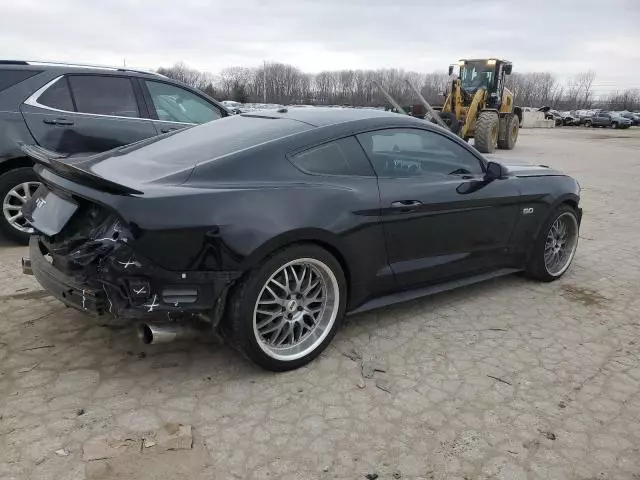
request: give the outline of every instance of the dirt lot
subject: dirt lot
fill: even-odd
[[[568,129],[524,131],[512,156],[558,167],[577,177],[583,188],[584,217],[580,245],[572,268],[558,283],[539,284],[514,276],[351,318],[322,357],[302,370],[277,375],[260,371],[227,348],[206,342],[140,347],[129,330],[106,330],[44,295],[32,279],[21,275],[18,265],[24,249],[2,244],[0,254],[0,479],[220,478],[281,479],[379,478],[430,479],[640,479],[640,255],[640,129],[619,130]],[[175,427],[175,422],[193,426],[193,448],[165,452],[155,434]],[[83,461],[83,446],[110,435],[113,459]],[[363,379],[362,362],[384,371]]]

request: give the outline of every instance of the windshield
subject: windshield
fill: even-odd
[[[495,65],[489,65],[484,61],[480,61],[476,62],[467,62],[462,66],[460,68],[460,75],[462,86],[465,90],[475,90],[480,87],[484,87],[490,89],[493,85],[495,69]]]

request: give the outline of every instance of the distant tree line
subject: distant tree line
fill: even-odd
[[[323,71],[315,74],[306,73],[291,65],[280,63],[269,63],[257,68],[235,67],[226,68],[216,75],[192,69],[181,62],[169,68],[160,68],[157,72],[199,89],[220,100],[233,100],[244,103],[266,103],[365,106],[383,106],[389,104],[374,83],[381,84],[402,106],[419,103],[405,82],[406,78],[420,90],[423,96],[434,105],[442,105],[444,98],[442,94],[449,88],[452,78],[444,72],[421,73],[396,69]],[[514,92],[517,104],[523,106],[549,106],[561,110],[585,109],[597,107],[614,110],[640,110],[640,89],[630,89],[596,97],[594,90],[595,71],[586,71],[578,74],[563,84],[550,72],[515,73],[507,77],[506,86]]]

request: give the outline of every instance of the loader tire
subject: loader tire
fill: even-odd
[[[489,111],[485,111],[480,113],[476,123],[474,140],[476,149],[482,153],[490,153],[494,152],[497,146],[499,130],[499,115],[495,112]]]
[[[519,132],[519,119],[512,113],[500,118],[500,128],[498,142],[498,148],[510,150],[514,148]]]

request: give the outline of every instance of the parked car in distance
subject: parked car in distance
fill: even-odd
[[[545,119],[555,120],[554,121],[554,123],[556,127],[565,125],[562,117],[558,111],[556,110],[548,110],[545,114]]]
[[[623,116],[617,112],[609,112],[612,121],[611,126],[614,128],[627,129],[633,125],[633,121],[630,119]]]
[[[6,60],[0,62],[0,198],[3,208],[0,218],[0,232],[13,240],[26,244],[31,230],[21,212],[22,205],[33,195],[39,184],[33,169],[33,161],[19,148],[23,144],[35,144],[54,151],[71,154],[81,152],[101,152],[150,137],[227,116],[228,112],[221,104],[199,91],[155,73],[123,68]]]
[[[619,114],[623,117],[629,119],[632,123],[632,125],[639,126],[640,126],[640,114],[624,111],[626,112],[620,112]]]
[[[576,126],[580,124],[580,119],[569,111],[565,111],[563,112],[559,112],[561,117],[562,117],[563,125],[566,126]]]
[[[608,113],[604,112],[597,112],[590,117],[585,118],[583,123],[585,127],[610,127],[612,123],[611,117]]]
[[[625,128],[630,128],[632,121],[617,114],[609,112],[600,111],[590,118],[585,120],[584,126],[589,127],[602,127]]]
[[[142,341],[149,343],[217,329],[248,357],[266,369],[280,371],[300,367],[313,359],[329,344],[344,316],[519,271],[544,282],[558,279],[568,268],[576,251],[581,217],[579,184],[572,178],[549,167],[488,160],[455,134],[424,120],[377,110],[325,108],[285,108],[237,115],[92,156],[61,159],[39,147],[23,147],[40,162],[35,169],[43,185],[25,207],[25,216],[38,232],[30,240],[29,259],[22,260],[25,273],[32,272],[44,288],[67,305],[87,313],[144,320],[138,329]]]

